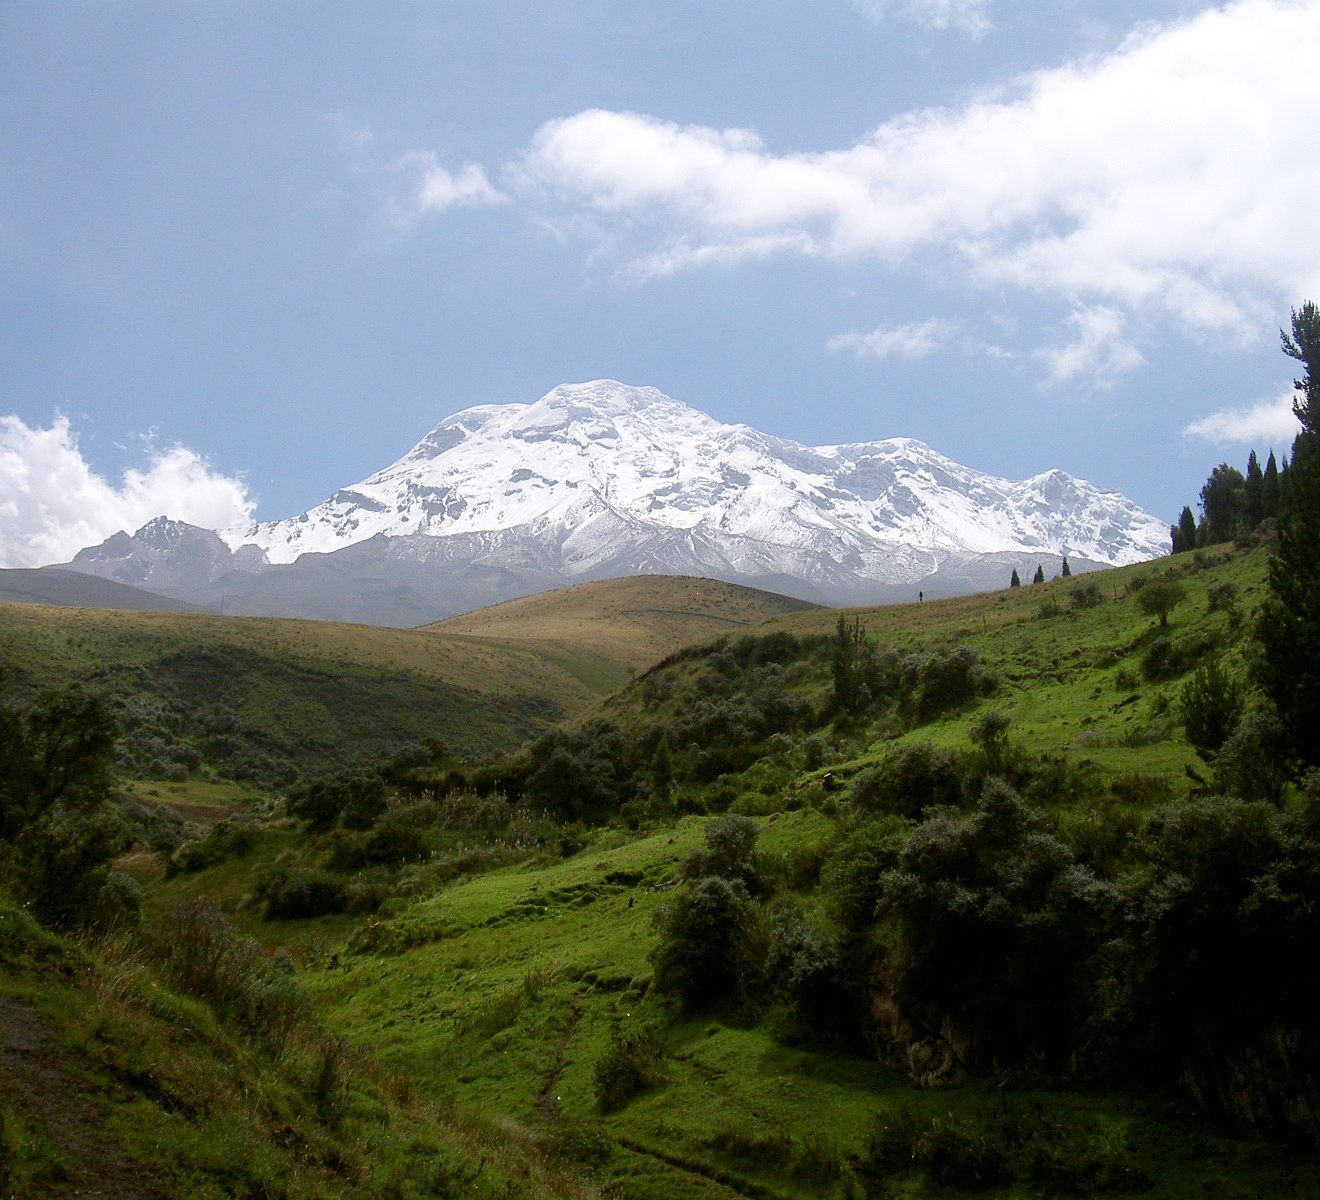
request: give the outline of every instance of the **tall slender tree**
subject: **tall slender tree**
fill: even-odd
[[[1175,552],[1187,552],[1195,549],[1197,542],[1197,522],[1190,506],[1184,506],[1179,521]]]
[[[1264,608],[1260,625],[1262,684],[1276,706],[1296,758],[1309,765],[1320,765],[1320,451],[1320,307],[1309,300],[1291,314],[1291,334],[1281,331],[1283,352],[1305,365],[1304,377],[1295,381],[1294,409],[1302,428],[1295,441],[1284,512],[1280,515],[1278,548],[1269,569],[1270,596]]]
[[[1244,501],[1244,516],[1245,528],[1248,532],[1257,528],[1264,516],[1264,479],[1255,450],[1252,449],[1249,456],[1245,478]]]
[[[1274,452],[1271,449],[1263,474],[1263,496],[1264,516],[1269,517],[1278,517],[1280,508],[1280,484],[1279,471]]]

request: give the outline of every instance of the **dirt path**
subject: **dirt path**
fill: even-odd
[[[43,1177],[39,1195],[57,1200],[72,1196],[92,1200],[169,1200],[169,1195],[149,1168],[129,1157],[101,1128],[101,1112],[91,1098],[92,1090],[87,1080],[73,1073],[49,1023],[30,1005],[0,995],[0,1092],[35,1124],[43,1126],[47,1140],[59,1156],[63,1178]]]
[[[574,995],[570,999],[570,1019],[557,1045],[545,1086],[535,1102],[538,1110],[548,1123],[557,1124],[563,1123],[563,1118],[558,1108],[557,1090],[562,1073],[566,1064],[567,1052],[580,1017],[578,996]]]
[[[683,1156],[648,1146],[625,1134],[615,1134],[617,1143],[628,1150],[649,1157],[687,1174],[701,1178],[726,1190],[734,1195],[752,1200],[789,1200],[783,1194],[758,1183]]]

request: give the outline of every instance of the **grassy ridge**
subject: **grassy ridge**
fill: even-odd
[[[575,586],[504,603],[425,626],[428,631],[479,637],[546,648],[568,648],[589,645],[629,671],[640,671],[682,646],[711,636],[745,630],[782,614],[813,611],[817,606],[781,595],[717,581],[689,577],[639,576]],[[627,676],[620,676],[613,685],[619,687]]]
[[[0,605],[0,662],[8,687],[23,691],[81,681],[123,699],[129,732],[142,728],[167,763],[220,763],[242,751],[258,757],[246,777],[266,779],[281,760],[305,771],[322,771],[377,759],[425,738],[439,738],[461,754],[475,756],[511,748],[565,716],[584,711],[648,662],[696,638],[805,606],[770,594],[698,580],[645,579],[588,585],[494,610],[494,616],[459,619],[460,627],[405,630],[302,620],[115,611],[28,605]],[[176,745],[180,739],[192,743],[192,754]]]

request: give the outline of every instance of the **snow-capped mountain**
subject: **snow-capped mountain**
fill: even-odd
[[[450,602],[429,583],[436,615],[559,584],[634,572],[708,575],[829,601],[856,602],[1002,586],[1012,564],[1029,569],[1067,554],[1076,566],[1127,564],[1167,552],[1167,525],[1127,499],[1056,470],[1015,483],[956,464],[914,438],[811,448],[740,425],[726,425],[653,389],[603,380],[556,388],[534,403],[475,406],[447,418],[396,462],[297,517],[220,531],[217,539],[168,521],[81,553],[73,566],[162,590],[162,579],[177,590],[168,545],[186,546],[196,585],[186,599],[223,586],[231,611],[276,611],[247,605],[252,594],[279,595],[288,612],[297,577],[369,578],[378,589],[407,577],[409,588],[435,576],[455,593]]]
[[[495,542],[517,535],[553,552],[569,576],[584,573],[642,539],[700,546],[729,566],[756,574],[825,555],[850,571],[885,582],[909,582],[933,571],[943,558],[1007,551],[1062,553],[1109,564],[1137,561],[1166,551],[1167,526],[1124,498],[1054,470],[1018,483],[963,468],[914,438],[811,448],[742,425],[724,425],[652,388],[597,381],[556,388],[535,403],[472,407],[446,419],[397,462],[295,518],[221,532],[232,547],[255,542],[278,564],[310,551],[326,553],[377,535],[471,536]]]

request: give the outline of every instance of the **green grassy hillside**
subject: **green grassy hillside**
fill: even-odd
[[[535,647],[552,654],[588,645],[620,666],[613,685],[620,686],[631,672],[643,670],[680,647],[714,636],[744,631],[782,614],[810,612],[819,606],[776,594],[713,580],[664,576],[640,576],[579,585],[501,604],[425,626],[428,631],[485,638]]]
[[[1292,790],[1276,806],[1205,799],[1211,769],[1186,742],[1179,715],[1181,690],[1196,667],[1216,658],[1249,690],[1252,616],[1263,589],[1265,553],[1224,549],[984,596],[847,613],[874,669],[874,692],[839,694],[838,612],[802,612],[677,651],[595,709],[591,720],[471,775],[437,783],[438,794],[396,798],[369,815],[344,813],[315,832],[286,817],[242,840],[214,837],[215,859],[149,882],[152,920],[181,898],[217,895],[267,944],[295,947],[303,981],[331,1030],[374,1052],[429,1099],[534,1132],[609,1194],[631,1197],[1198,1195],[1302,1198],[1320,1189],[1315,1156],[1282,1142],[1240,1140],[1206,1119],[1174,1076],[1138,1080],[1121,1040],[1143,1032],[1132,1001],[1154,979],[1185,1008],[1149,1017],[1197,1031],[1198,964],[1212,945],[1194,941],[1186,965],[1141,957],[1186,935],[1179,889],[1205,887],[1203,929],[1248,961],[1251,941],[1237,942],[1234,858],[1303,844],[1304,802]],[[1070,1007],[1051,990],[1073,970],[1070,933],[1040,959],[1012,960],[1012,941],[979,963],[977,945],[1018,909],[1029,939],[1066,918],[1082,943],[1122,906],[1148,931],[1125,946],[1120,935],[1086,963],[1089,1006],[1108,995],[1099,1029],[1118,1043],[1086,1050],[1126,1066],[1070,1086],[1068,1056],[997,1060],[958,1029],[996,989],[1009,989],[985,1038],[1013,1023],[1014,996],[1044,1022]],[[914,896],[923,847],[970,873],[950,895],[980,921],[953,958],[953,1010],[938,1037],[917,1037],[886,972],[934,985],[901,904],[877,920],[879,896]],[[1194,856],[1168,884],[1155,873],[1196,843],[1177,831],[1199,813],[1208,823],[1245,820],[1243,840],[1208,873]],[[755,821],[755,856],[721,868],[715,848],[726,809]],[[992,821],[1021,821],[1020,841],[988,848],[983,866],[968,868],[949,852]],[[1168,578],[1183,588],[1165,627],[1141,607],[1141,594]],[[997,772],[1026,798],[986,809],[979,786]],[[904,748],[946,774],[893,785]],[[704,964],[695,976],[674,975],[674,945]],[[587,790],[603,804],[585,826],[570,818]],[[1035,869],[1059,872],[1046,892],[1019,891]],[[736,936],[706,901],[731,895]],[[942,809],[923,808],[912,788],[943,787]],[[955,917],[930,930],[957,945]],[[1232,1076],[1244,1096],[1260,1082],[1249,1074]],[[729,969],[724,993],[700,991]]]
[[[202,905],[174,915],[172,946],[158,937],[140,942],[120,935],[78,940],[50,935],[10,902],[0,899],[0,1194],[11,1200],[111,1195],[120,1200],[229,1200],[236,1197],[375,1199],[383,1197],[586,1197],[596,1194],[573,1167],[545,1155],[535,1137],[476,1109],[441,1109],[362,1051],[349,1046],[325,1029],[296,980],[278,963],[262,960],[216,909]]]
[[[512,748],[560,719],[583,711],[648,663],[693,639],[721,630],[748,627],[770,616],[807,607],[786,598],[701,580],[653,578],[588,585],[457,619],[457,626],[409,630],[309,621],[0,604],[0,665],[10,692],[23,693],[79,681],[119,699],[131,773],[174,780],[203,768],[262,784],[287,780],[294,771],[322,772],[377,760],[411,744],[437,738],[464,757]]]

